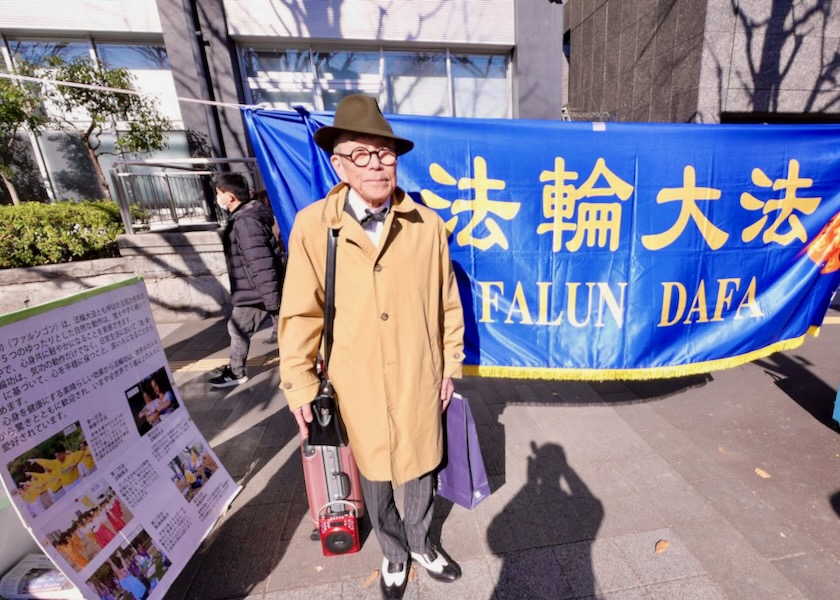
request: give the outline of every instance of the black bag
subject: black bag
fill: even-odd
[[[313,419],[308,425],[309,445],[332,446],[347,446],[347,440],[346,431],[338,409],[338,400],[328,376],[328,366],[333,337],[333,323],[334,317],[336,238],[338,234],[338,229],[328,229],[324,318],[324,352],[323,365],[321,369],[321,380],[318,392],[311,404]]]

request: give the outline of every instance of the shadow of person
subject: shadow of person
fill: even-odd
[[[493,552],[501,557],[502,564],[495,590],[495,598],[502,600],[509,598],[552,599],[563,597],[595,597],[595,581],[591,561],[591,547],[604,516],[603,506],[567,462],[563,448],[559,444],[549,443],[539,446],[531,442],[532,455],[527,458],[527,482],[490,524],[487,531],[487,542]]]
[[[836,514],[840,517],[840,490],[831,495],[829,499],[831,505]]]

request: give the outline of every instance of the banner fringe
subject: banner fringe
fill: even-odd
[[[793,349],[803,345],[806,335],[781,341],[761,349],[732,357],[682,365],[631,369],[580,369],[517,367],[464,365],[463,374],[471,376],[504,378],[578,381],[616,381],[620,380],[637,381],[672,378],[708,373],[714,371],[740,366],[775,353]],[[818,334],[820,328],[812,327],[808,333],[814,335]]]

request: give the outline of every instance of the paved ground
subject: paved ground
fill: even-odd
[[[465,572],[456,584],[439,584],[420,571],[408,585],[407,599],[539,599],[596,598],[604,600],[840,599],[840,435],[832,428],[831,411],[840,376],[840,325],[834,324],[799,349],[707,376],[641,383],[579,383],[467,378],[457,388],[471,401],[494,494],[472,512],[438,501],[433,529]],[[167,597],[198,599],[326,600],[378,598],[378,568],[381,560],[376,541],[366,530],[361,553],[325,558],[310,532],[296,430],[278,388],[277,349],[266,343],[268,329],[257,333],[249,363],[251,381],[229,391],[214,391],[207,386],[208,370],[225,362],[228,339],[221,321],[159,326],[166,350],[189,411],[225,466],[245,488],[176,582]]]

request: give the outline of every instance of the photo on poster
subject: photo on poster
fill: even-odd
[[[178,403],[165,367],[161,367],[130,388],[126,390],[125,394],[138,431],[141,436],[149,432],[152,428],[160,423],[179,407]]]
[[[112,599],[139,600],[149,597],[171,565],[171,562],[153,541],[147,532],[140,526],[103,563],[85,583],[102,600]]]
[[[44,545],[53,547],[76,572],[81,572],[115,537],[122,537],[121,533],[128,523],[133,519],[133,515],[109,485],[100,482],[83,492],[81,496],[74,499],[75,506],[68,506],[66,510],[59,512],[58,517],[45,526],[46,536]]]
[[[31,448],[8,463],[7,467],[15,487],[10,493],[25,516],[37,517],[46,511],[80,483],[82,479],[96,471],[96,463],[79,422],[77,421],[39,444]]]
[[[206,447],[202,440],[195,440],[182,449],[178,453],[168,464],[173,473],[171,479],[188,502],[192,500],[206,483],[217,469],[218,465]]]

